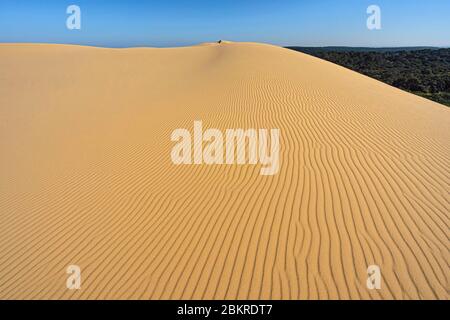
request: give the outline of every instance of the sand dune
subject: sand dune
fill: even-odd
[[[448,299],[449,259],[450,109],[310,56],[269,45],[246,43],[224,43],[182,48],[160,49],[110,49],[60,45],[2,44],[0,52],[0,298],[102,299],[107,298],[172,299],[416,299]],[[196,119],[211,128],[279,128],[281,132],[280,171],[274,176],[261,176],[259,165],[173,165],[170,159],[172,130],[191,127]],[[66,289],[66,268],[73,263],[82,269],[82,290]],[[366,289],[367,266],[379,264],[382,274],[382,290]]]

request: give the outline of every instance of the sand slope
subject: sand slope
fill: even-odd
[[[433,298],[448,299],[449,257],[450,109],[337,66],[300,53],[268,45],[245,43],[227,43],[172,49],[109,49],[54,45],[0,44],[0,299],[23,298],[95,298],[322,299],[333,298],[392,299]],[[281,128],[281,168],[276,176],[260,176],[258,166],[174,166],[171,161],[171,132],[177,128],[192,128],[194,120],[202,120],[206,128]],[[66,290],[66,267],[74,263],[82,268],[82,290]],[[380,265],[383,278],[381,291],[366,289],[366,268],[373,264]]]

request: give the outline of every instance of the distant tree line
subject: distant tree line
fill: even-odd
[[[420,49],[410,50],[404,49],[396,51],[382,50],[366,51],[360,50],[352,51],[350,47],[346,50],[341,48],[336,50],[320,48],[310,48],[292,47],[291,49],[304,52],[325,60],[332,62],[399,88],[427,98],[450,107],[450,49]]]

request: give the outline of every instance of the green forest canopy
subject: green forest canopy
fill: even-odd
[[[316,48],[310,47],[287,47],[290,49],[303,52],[334,63],[376,79],[398,88],[424,97],[445,105],[450,106],[450,49],[428,48],[424,47],[408,48],[367,48],[333,47]]]

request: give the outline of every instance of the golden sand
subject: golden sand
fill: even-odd
[[[227,42],[193,47],[162,49],[110,49],[60,45],[0,44],[0,298],[102,299],[106,298],[171,299],[382,299],[449,298],[449,261],[450,109],[327,62],[300,53],[269,45]],[[174,165],[171,160],[171,132],[177,128],[190,128],[197,119],[209,128],[280,128],[280,171],[274,176],[262,176],[258,165]],[[80,291],[66,289],[66,267],[72,264],[81,266],[82,282]],[[382,273],[382,290],[368,290],[366,284],[368,265],[379,265]]]

